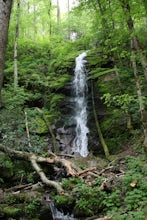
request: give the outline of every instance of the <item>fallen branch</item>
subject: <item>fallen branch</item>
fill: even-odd
[[[53,164],[59,165],[64,167],[67,173],[67,175],[72,176],[77,176],[77,168],[74,167],[70,161],[63,159],[62,159],[58,157],[54,154],[53,153],[54,158],[53,159],[49,158],[45,158],[40,156],[38,156],[34,154],[26,152],[18,151],[8,148],[7,148],[0,144],[0,151],[4,152],[10,156],[8,157],[14,158],[18,158],[16,159],[30,161],[33,168],[37,173],[39,175],[42,182],[47,185],[50,186],[54,187],[59,193],[63,192],[63,190],[60,183],[58,183],[54,181],[48,179],[43,171],[38,164],[38,163],[42,163]]]
[[[88,168],[84,170],[78,172],[78,176],[80,176],[86,173],[91,172],[96,170],[96,167],[90,167],[92,168]]]
[[[102,217],[98,218],[100,217],[93,216],[93,217],[86,218],[85,220],[111,220],[112,219],[112,215],[111,217],[106,216]]]
[[[8,192],[15,191],[23,189],[27,187],[32,187],[33,184],[31,183],[27,184],[14,186],[5,190],[5,192]]]
[[[51,186],[55,188],[56,188],[57,192],[61,193],[62,192],[64,191],[60,184],[61,183],[58,183],[54,181],[48,179],[43,171],[39,166],[36,161],[36,156],[34,155],[32,155],[30,159],[31,163],[33,167],[36,171],[43,183],[49,186]]]
[[[68,157],[71,158],[75,158],[75,155],[67,154],[58,154],[58,156]]]
[[[105,171],[113,168],[113,166],[109,166],[101,170],[98,174],[100,175],[104,173]]]
[[[28,112],[24,111],[25,115],[25,123],[27,135],[29,147],[31,148],[32,146],[31,147],[30,134],[28,124],[28,120],[27,113]]]

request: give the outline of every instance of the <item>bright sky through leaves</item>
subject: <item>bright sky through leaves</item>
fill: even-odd
[[[66,12],[68,7],[67,4],[68,6],[68,0],[59,0],[60,9],[61,13],[64,12]],[[70,9],[78,4],[78,0],[69,0],[70,8]],[[52,3],[55,5],[57,5],[57,0],[52,0]]]

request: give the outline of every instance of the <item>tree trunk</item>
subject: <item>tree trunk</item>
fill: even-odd
[[[52,4],[51,0],[49,0],[49,6],[48,10],[49,20],[49,34],[51,37],[52,33],[52,27],[51,16],[51,12]]]
[[[103,6],[100,0],[98,2],[99,9],[102,19],[101,23],[104,28],[104,38],[105,40],[108,39],[110,31],[110,28],[108,24],[108,19],[106,19],[105,14],[106,14],[105,10],[107,10]],[[115,56],[115,54],[112,49],[113,49],[113,47],[111,43],[110,44],[109,46],[110,54],[115,70],[115,73],[118,85],[120,92],[120,94],[122,94],[124,89],[123,90],[123,86],[121,82],[118,70],[116,61]],[[126,112],[127,126],[127,127],[131,134],[134,134],[133,129],[134,131],[133,126],[131,122],[132,121],[131,119],[131,115],[128,110],[128,112]],[[112,17],[112,12],[111,14],[111,18],[110,18],[112,21],[112,27],[114,30],[115,26],[114,21]],[[109,1],[109,11],[111,11],[111,4],[110,0]]]
[[[57,24],[60,24],[60,9],[59,0],[57,0]]]
[[[69,18],[70,6],[70,2],[71,1],[67,0],[67,7],[68,19],[67,17],[68,21],[68,32],[67,37],[69,41],[70,39],[70,22]]]
[[[8,30],[10,18],[11,11],[13,0],[0,0],[0,109],[2,106],[2,97],[1,92],[3,83],[4,75],[4,71],[5,55],[6,48],[8,35]]]
[[[52,139],[53,145],[53,152],[56,153],[58,152],[56,140],[56,138],[53,131],[51,126],[45,115],[43,111],[37,107],[36,106],[36,110],[40,113],[41,113],[43,119],[47,127]]]
[[[33,2],[33,12],[34,18],[33,16],[34,30],[34,40],[36,40],[37,32],[37,25],[36,12],[36,5],[34,0]]]
[[[92,103],[94,116],[97,130],[100,140],[101,143],[106,157],[108,160],[110,155],[109,153],[109,150],[105,141],[102,133],[101,130],[98,118],[96,112],[94,98],[93,84],[91,80],[91,85],[92,99]]]
[[[15,35],[14,50],[14,92],[16,92],[18,85],[18,66],[17,62],[18,52],[18,44],[19,28],[19,23],[20,7],[20,0],[17,0],[17,7],[16,18],[16,22]]]
[[[140,110],[141,120],[143,126],[144,140],[144,144],[143,142],[144,147],[144,151],[146,155],[147,153],[147,116],[145,111],[145,107],[143,101],[141,87],[139,78],[138,73],[137,66],[135,58],[135,52],[133,46],[133,40],[131,41],[131,45],[132,65],[133,69],[136,83],[137,92],[139,103]]]
[[[137,52],[139,56],[140,61],[144,72],[145,79],[147,80],[147,61],[145,55],[143,53],[142,49],[141,44],[136,34],[135,33],[134,22],[131,16],[130,10],[131,12],[130,6],[128,2],[128,0],[119,0],[125,16],[127,25],[130,32],[130,36],[132,36],[132,45]]]

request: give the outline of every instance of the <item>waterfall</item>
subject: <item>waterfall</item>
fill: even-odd
[[[75,138],[73,142],[73,152],[81,153],[79,154],[83,157],[86,157],[88,154],[88,139],[87,135],[89,131],[89,130],[87,126],[87,105],[86,96],[88,88],[87,87],[87,78],[85,72],[86,68],[85,67],[86,60],[84,60],[87,54],[85,51],[84,53],[80,54],[76,59],[76,64],[74,73],[73,86],[74,93],[75,109],[75,114],[76,130],[76,134]]]

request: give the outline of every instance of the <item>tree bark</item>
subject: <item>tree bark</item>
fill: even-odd
[[[132,45],[137,52],[139,56],[140,61],[144,72],[145,79],[147,80],[147,61],[145,55],[143,53],[142,49],[141,44],[136,34],[135,33],[134,22],[131,16],[131,10],[130,6],[128,2],[128,0],[119,0],[125,16],[127,25],[130,32],[131,39],[132,41]]]
[[[4,75],[4,70],[5,56],[7,41],[8,36],[8,32],[10,17],[12,6],[13,0],[0,0],[0,109],[2,106],[2,97],[1,92],[3,83]]]
[[[53,1],[49,0],[48,12],[49,18],[49,34],[51,37],[52,33],[52,22],[51,19],[52,21],[51,16],[52,18],[51,14],[52,2]]]
[[[105,141],[102,133],[101,130],[98,118],[96,112],[94,98],[93,84],[91,81],[91,85],[92,97],[92,103],[94,116],[97,130],[100,140],[101,143],[106,157],[108,160],[110,155],[109,150]]]
[[[133,41],[131,41],[131,52],[132,58],[131,56],[132,61],[132,65],[134,73],[135,80],[136,82],[136,86],[137,92],[139,103],[140,110],[141,120],[143,126],[144,140],[143,147],[144,145],[144,151],[146,155],[147,153],[147,116],[145,111],[145,107],[143,101],[141,87],[139,78],[138,73],[137,66],[135,58],[135,52],[133,46]]]
[[[34,30],[34,40],[36,40],[37,32],[37,23],[36,10],[36,5],[34,0],[33,1],[33,16]]]
[[[17,5],[16,20],[15,35],[14,50],[14,92],[16,92],[18,85],[18,65],[17,61],[18,55],[18,45],[19,29],[19,24],[20,8],[20,0],[17,0]]]
[[[51,126],[45,115],[43,111],[37,107],[36,106],[36,110],[41,114],[44,121],[47,127],[52,139],[53,145],[53,152],[56,153],[58,152],[56,140],[56,138],[53,131]]]
[[[59,0],[57,0],[57,23],[59,26],[60,22],[60,9]]]

